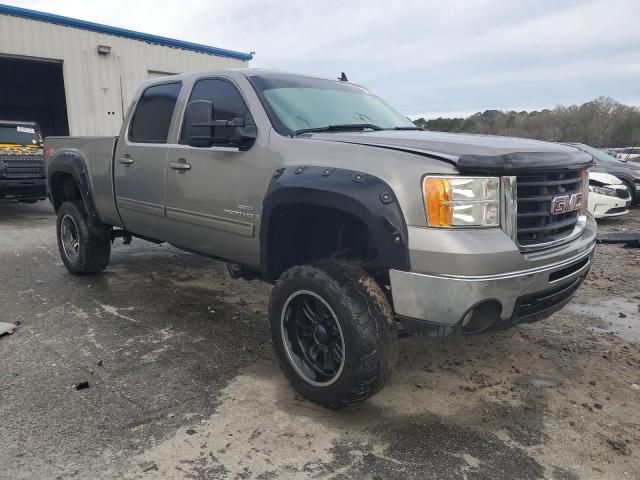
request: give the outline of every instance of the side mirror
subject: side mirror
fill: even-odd
[[[254,142],[257,137],[257,128],[255,124],[251,115],[247,114],[247,119],[239,118],[234,120],[241,120],[243,125],[236,127],[236,132],[239,150],[244,151],[250,149]]]
[[[215,111],[213,102],[205,100],[196,100],[188,103],[185,114],[185,132],[187,144],[194,147],[209,147],[213,145],[235,147],[243,151],[251,148],[257,136],[257,129],[250,114],[246,114],[246,118],[238,117],[231,120],[215,120]],[[216,137],[216,128],[222,135]]]

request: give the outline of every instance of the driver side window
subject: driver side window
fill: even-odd
[[[213,102],[215,116],[215,120],[232,120],[236,118],[249,118],[250,114],[244,100],[235,86],[231,82],[221,79],[204,79],[198,81],[193,87],[189,101],[205,100]],[[217,138],[224,138],[233,136],[234,132],[234,127],[216,127],[215,134]],[[186,126],[183,120],[182,130],[179,144],[187,144],[186,131]]]

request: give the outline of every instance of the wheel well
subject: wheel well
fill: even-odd
[[[376,247],[373,238],[364,222],[354,215],[337,209],[303,204],[288,204],[277,207],[271,215],[267,233],[267,279],[276,280],[284,271],[293,266],[327,258],[337,258],[358,264],[378,278],[387,274],[381,268]]]
[[[51,197],[54,208],[57,212],[62,204],[67,201],[82,202],[82,198],[80,190],[75,180],[71,174],[64,172],[56,172],[52,174],[50,181]]]

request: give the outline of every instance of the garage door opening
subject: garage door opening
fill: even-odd
[[[9,57],[0,57],[0,119],[5,120],[37,121],[44,136],[59,135],[69,135],[69,130],[62,67],[62,63],[38,60],[28,60]]]

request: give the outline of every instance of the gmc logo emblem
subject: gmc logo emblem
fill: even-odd
[[[581,208],[583,204],[583,193],[574,193],[574,194],[562,196],[554,197],[551,201],[551,212],[553,215],[557,215],[577,210]]]

